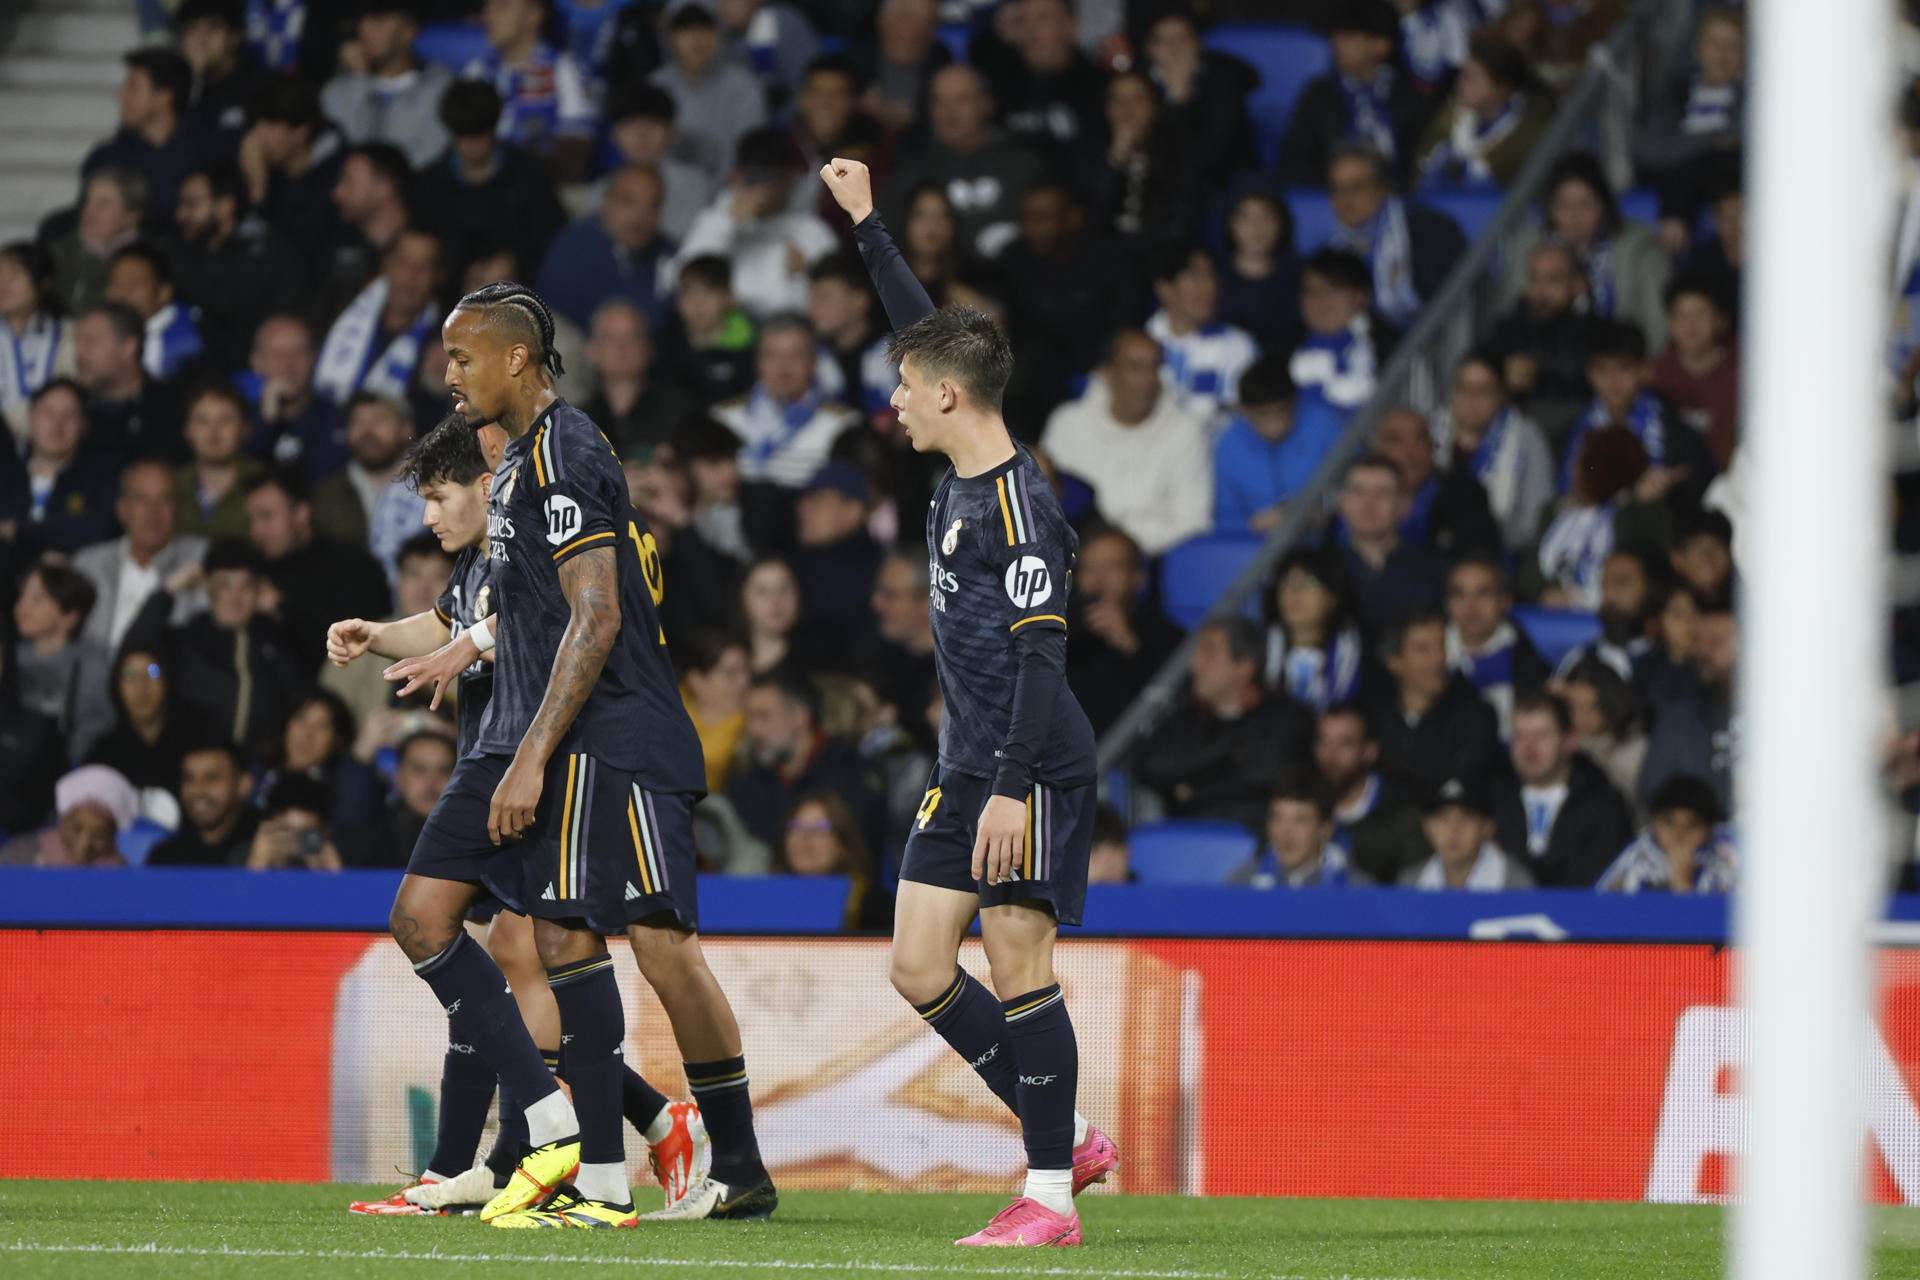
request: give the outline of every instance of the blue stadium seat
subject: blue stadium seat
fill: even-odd
[[[1135,827],[1129,834],[1129,855],[1132,868],[1141,883],[1160,884],[1208,885],[1222,883],[1230,872],[1248,860],[1255,850],[1257,841],[1247,828],[1235,823],[1210,821],[1172,820]]]
[[[149,818],[137,817],[125,832],[120,833],[116,839],[117,849],[130,866],[142,866],[154,846],[174,834]]]
[[[1512,612],[1512,620],[1526,634],[1549,665],[1556,666],[1571,650],[1600,639],[1601,627],[1596,615],[1583,611],[1517,605]]]
[[[1469,243],[1477,240],[1494,218],[1504,199],[1504,193],[1494,188],[1425,188],[1418,194],[1417,201],[1453,218]]]
[[[1270,167],[1277,159],[1279,144],[1296,100],[1307,83],[1327,70],[1331,62],[1330,48],[1325,36],[1303,28],[1273,23],[1243,23],[1217,25],[1204,35],[1204,44],[1209,48],[1241,58],[1256,68],[1262,80],[1247,101],[1262,165]]]
[[[1650,189],[1637,188],[1619,193],[1618,200],[1622,214],[1630,220],[1651,225],[1659,221],[1659,201],[1657,192]]]
[[[1257,553],[1265,537],[1252,532],[1216,532],[1196,536],[1168,550],[1161,559],[1160,578],[1162,605],[1167,616],[1183,629],[1197,625],[1232,580]]]
[[[488,47],[483,26],[478,21],[433,23],[422,29],[414,42],[414,53],[424,61],[442,64],[458,75],[472,60],[487,52]]]
[[[1286,189],[1284,197],[1294,225],[1294,245],[1297,253],[1303,258],[1310,255],[1324,245],[1333,233],[1336,222],[1327,191],[1309,188],[1295,187]]]

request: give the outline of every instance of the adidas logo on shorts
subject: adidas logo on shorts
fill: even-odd
[[[642,896],[631,881],[627,881],[625,887],[624,896],[624,900],[630,901],[638,899]]]
[[[557,900],[553,883],[549,882],[541,896],[542,900],[553,901]]]

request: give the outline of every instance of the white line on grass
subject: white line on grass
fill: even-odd
[[[0,1252],[57,1255],[138,1255],[220,1258],[443,1262],[447,1263],[554,1264],[786,1271],[857,1272],[920,1274],[1080,1277],[1096,1280],[1234,1280],[1239,1273],[1195,1270],[1077,1269],[1058,1267],[1014,1267],[952,1266],[851,1261],[817,1262],[779,1260],[693,1259],[646,1257],[603,1257],[557,1254],[533,1255],[372,1250],[288,1250],[164,1246],[155,1242],[125,1245],[91,1244],[55,1245],[26,1242],[0,1242]],[[1419,1277],[1266,1273],[1266,1280],[1423,1280]]]

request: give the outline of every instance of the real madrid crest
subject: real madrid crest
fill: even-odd
[[[482,586],[476,595],[474,602],[474,618],[479,619],[484,619],[490,615],[490,597],[491,583]]]
[[[963,522],[961,518],[956,518],[946,532],[940,545],[942,554],[949,556],[953,555],[957,548],[959,536]]]
[[[521,469],[517,464],[493,496],[503,505],[510,499],[513,486]]]

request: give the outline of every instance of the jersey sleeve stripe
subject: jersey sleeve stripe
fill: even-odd
[[[616,536],[611,530],[603,530],[595,533],[584,535],[564,545],[552,553],[552,559],[557,561],[578,549],[604,539],[612,539]]]
[[[536,438],[534,447],[532,451],[535,475],[537,486],[543,488],[548,484],[548,475],[544,467],[542,446],[544,442],[545,428],[542,428]]]
[[[1008,492],[1004,475],[996,479],[996,487],[1004,523],[1008,546],[1017,545],[1014,522],[1009,505]]]
[[[1048,614],[1050,615],[1036,615],[1022,619],[1012,624],[1009,629],[1010,633],[1030,624],[1044,622],[1057,622],[1064,628],[1067,624],[1064,616]]]
[[[1017,541],[1023,544],[1032,540],[1031,522],[1028,514],[1026,497],[1019,472],[1014,471],[1007,478],[1007,490]]]

